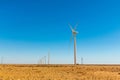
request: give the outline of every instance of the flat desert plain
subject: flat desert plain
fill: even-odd
[[[0,80],[120,80],[120,65],[25,65],[27,64],[23,65],[20,65],[16,64],[12,65],[8,64],[3,64],[5,65],[0,65]]]

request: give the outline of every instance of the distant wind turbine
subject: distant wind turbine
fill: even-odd
[[[76,28],[78,24],[74,26],[74,30],[70,24],[69,25],[69,26],[72,32],[72,37],[74,37],[74,63],[76,66],[76,36],[78,33],[78,31],[76,31]]]
[[[83,64],[83,57],[81,57],[81,64]]]
[[[50,64],[50,52],[48,52],[48,64]]]
[[[1,64],[3,64],[3,57],[1,57]]]
[[[46,64],[46,56],[44,56],[45,63],[43,64]]]

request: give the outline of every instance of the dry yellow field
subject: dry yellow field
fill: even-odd
[[[120,80],[120,66],[118,65],[75,65],[77,66],[69,65],[0,65],[0,80]]]

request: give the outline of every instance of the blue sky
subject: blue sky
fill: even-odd
[[[77,23],[78,23],[77,30],[79,33],[77,36],[77,62],[80,63],[80,58],[83,57],[84,59],[84,63],[91,64],[116,64],[120,63],[120,57],[119,59],[120,53],[120,4],[119,6],[120,1],[118,0],[11,0],[13,1],[7,0],[0,0],[0,56],[5,58],[4,59],[4,63],[26,63],[28,64],[33,63],[37,63],[38,60],[44,56],[47,56],[49,50],[51,57],[50,56],[51,63],[62,63],[60,64],[66,63],[70,64],[73,63],[73,40],[70,44],[71,32],[68,25],[69,22],[73,27]]]

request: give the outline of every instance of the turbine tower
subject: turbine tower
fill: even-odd
[[[75,25],[74,30],[70,24],[69,25],[72,32],[72,36],[74,39],[74,65],[76,65],[76,36],[78,33],[78,31],[76,31],[76,26],[78,25]]]

